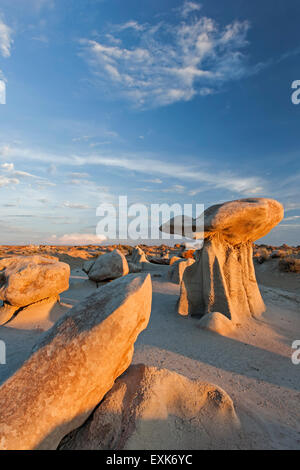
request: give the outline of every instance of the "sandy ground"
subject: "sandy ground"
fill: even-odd
[[[231,396],[243,427],[244,437],[233,446],[237,448],[262,449],[300,449],[300,366],[293,365],[291,359],[291,346],[293,341],[300,338],[300,291],[298,274],[290,283],[286,274],[274,275],[271,265],[263,264],[257,268],[262,293],[267,306],[267,312],[258,320],[250,320],[238,329],[230,336],[225,337],[199,329],[198,319],[180,317],[176,312],[176,302],[178,298],[179,286],[168,282],[166,276],[169,266],[151,265],[151,273],[153,284],[153,305],[150,323],[146,331],[141,334],[136,344],[134,359],[134,363],[142,363],[170,369],[192,378],[196,378],[219,385]],[[25,361],[38,338],[45,330],[49,329],[62,314],[98,287],[79,269],[84,259],[80,258],[73,266],[69,290],[61,295],[61,303],[43,304],[33,306],[23,311],[8,324],[0,329],[0,339],[6,341],[7,353],[7,365],[0,365],[0,384],[4,381]]]

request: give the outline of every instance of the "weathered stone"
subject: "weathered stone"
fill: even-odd
[[[118,249],[104,255],[99,256],[89,270],[88,275],[91,280],[97,282],[111,280],[127,275],[129,272],[128,264],[126,258]]]
[[[227,202],[223,204],[213,206],[207,209],[204,213],[204,226],[205,238],[209,238],[216,234],[221,235],[223,240],[234,246],[241,244],[252,242],[267,235],[283,218],[284,214],[283,206],[277,200],[262,198],[250,198]]]
[[[178,284],[180,284],[182,280],[185,269],[195,263],[195,259],[180,259],[174,263],[170,268],[168,274],[168,279],[172,282]]]
[[[138,273],[142,271],[143,269],[143,263],[139,263],[135,264],[131,262],[128,262],[128,266],[130,274],[131,273]]]
[[[231,333],[234,329],[234,325],[232,321],[224,315],[218,312],[214,312],[206,315],[202,317],[199,323],[200,328],[225,336]]]
[[[147,263],[149,262],[143,250],[138,246],[136,246],[133,250],[132,252],[131,263],[136,264],[143,263]]]
[[[138,335],[148,324],[151,309],[152,291],[150,275],[129,275],[105,286],[86,298],[63,316],[35,347],[31,356],[16,373],[0,387],[0,450],[55,449],[65,435],[82,425],[87,418],[113,385],[116,378],[125,371],[131,362],[136,339]]]
[[[4,303],[3,306],[0,307],[0,326],[5,325],[14,315],[17,311],[18,311],[19,307],[9,305]]]
[[[26,306],[46,298],[55,296],[69,288],[70,268],[68,264],[60,262],[55,259],[36,255],[34,256],[24,256],[8,258],[0,260],[0,298],[6,303],[18,307]]]
[[[96,260],[97,259],[88,259],[90,260],[86,260],[83,265],[82,270],[87,274],[88,274],[94,264]]]
[[[237,324],[243,317],[258,316],[266,309],[257,284],[253,263],[253,254],[252,245],[253,241],[265,235],[282,220],[284,213],[282,205],[275,200],[262,198],[254,198],[233,201],[210,207],[200,217],[205,231],[194,233],[194,238],[204,238],[204,244],[201,252],[197,253],[197,262],[185,270],[181,286],[181,292],[177,311],[184,316],[189,314],[202,316],[214,312],[220,312]],[[200,226],[199,221],[192,224]]]
[[[84,426],[67,436],[61,444],[59,449],[68,450],[127,450],[196,449],[225,449],[234,446],[240,429],[240,424],[235,412],[233,402],[226,392],[214,385],[196,380],[192,380],[169,370],[139,365],[131,366],[125,374],[117,380],[114,386]]]

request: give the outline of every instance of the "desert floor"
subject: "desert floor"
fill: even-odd
[[[178,372],[190,378],[195,378],[218,385],[224,389],[232,398],[244,432],[240,441],[231,443],[231,448],[264,449],[300,449],[300,366],[293,365],[291,358],[293,341],[300,338],[300,275],[292,273],[281,273],[276,269],[275,260],[261,265],[256,264],[257,276],[263,297],[268,309],[259,320],[252,319],[242,325],[230,336],[223,336],[198,328],[198,319],[180,317],[176,312],[176,304],[179,292],[179,286],[168,281],[166,276],[169,266],[149,264],[153,285],[153,306],[149,326],[139,337],[136,344],[133,362],[167,368]],[[0,339],[5,341],[7,346],[7,365],[0,366],[0,383],[6,380],[25,361],[38,338],[45,330],[49,329],[60,316],[87,295],[93,292],[97,287],[80,268],[84,260],[76,252],[71,257],[65,256],[62,260],[70,263],[72,269],[69,290],[61,294],[61,303],[39,304],[30,307],[19,313],[10,323],[0,328]],[[211,448],[215,448],[212,439]]]

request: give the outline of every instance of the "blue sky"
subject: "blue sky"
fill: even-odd
[[[300,78],[300,45],[299,28],[300,6],[297,0],[284,1],[212,0],[195,1],[159,0],[0,0],[0,78],[6,82],[7,103],[0,106],[0,243],[74,243],[94,239],[97,221],[96,208],[101,202],[116,203],[119,195],[128,195],[128,203],[202,203],[207,207],[218,202],[247,197],[274,197],[285,205],[286,218],[265,240],[274,244],[286,243],[300,245],[300,174],[299,151],[300,107],[291,103],[292,82]]]

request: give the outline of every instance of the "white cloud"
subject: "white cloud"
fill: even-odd
[[[16,178],[12,178],[1,175],[0,176],[0,187],[6,186],[10,186],[12,184],[19,184],[19,180]]]
[[[99,245],[99,244],[107,239],[105,236],[91,234],[85,233],[86,234],[77,233],[74,233],[70,234],[65,234],[59,237],[55,235],[52,236],[48,241],[49,243],[65,245]]]
[[[159,178],[153,178],[155,179],[144,180],[145,182],[155,184],[161,184],[164,182]]]
[[[10,174],[10,176],[17,177],[21,177],[37,179],[42,180],[45,178],[40,177],[24,171],[16,170],[15,171],[14,164],[12,163],[4,163],[0,165],[2,169],[6,172]]]
[[[12,34],[12,30],[9,26],[4,23],[3,18],[2,20],[0,16],[0,52],[2,56],[6,58],[11,56],[11,47],[13,43]]]
[[[75,209],[80,209],[85,210],[89,209],[89,206],[84,204],[76,203],[72,203],[68,201],[65,201],[62,205],[62,207],[66,208]]]
[[[202,7],[202,5],[198,3],[190,1],[185,1],[180,11],[181,11],[182,16],[185,18],[191,13],[195,11],[199,11]]]
[[[163,189],[160,191],[167,193],[177,193],[181,194],[185,192],[185,187],[177,184],[178,185],[173,185],[172,187]]]
[[[153,175],[159,178],[163,176],[183,181],[201,183],[206,189],[210,188],[219,188],[242,194],[257,194],[266,189],[266,182],[260,177],[254,176],[241,176],[237,173],[211,170],[211,171],[201,169],[201,162],[198,158],[198,166],[189,166],[182,164],[159,160],[155,155],[148,155],[144,156],[132,154],[126,155],[120,155],[119,157],[98,153],[84,156],[82,155],[61,155],[41,152],[21,147],[15,147],[4,145],[4,151],[0,148],[0,156],[3,152],[11,158],[31,161],[35,161],[72,166],[73,167],[91,165],[101,166],[102,165],[114,168],[121,168],[125,170],[139,172],[148,176]],[[105,188],[94,187],[95,191],[104,190]],[[187,155],[181,161],[187,161]]]
[[[140,25],[133,21],[117,27],[120,36],[117,42],[113,43],[109,41],[105,43],[99,41],[86,39],[81,40],[81,54],[89,64],[97,79],[106,85],[107,90],[124,96],[138,106],[144,107],[161,106],[180,101],[188,101],[197,95],[205,96],[216,92],[228,81],[240,78],[250,72],[246,62],[246,58],[242,51],[248,43],[246,38],[249,27],[248,21],[235,21],[222,28],[213,19],[205,17],[189,17],[186,12],[186,18],[175,24],[163,22],[153,26],[149,24]],[[199,11],[200,5],[194,2],[185,2],[182,12]],[[122,32],[126,27],[134,30],[136,45],[132,46],[130,35],[122,36]]]
[[[128,29],[132,29],[136,31],[140,31],[144,30],[144,26],[139,24],[137,21],[132,20],[120,25],[116,26],[115,29],[122,31]]]

